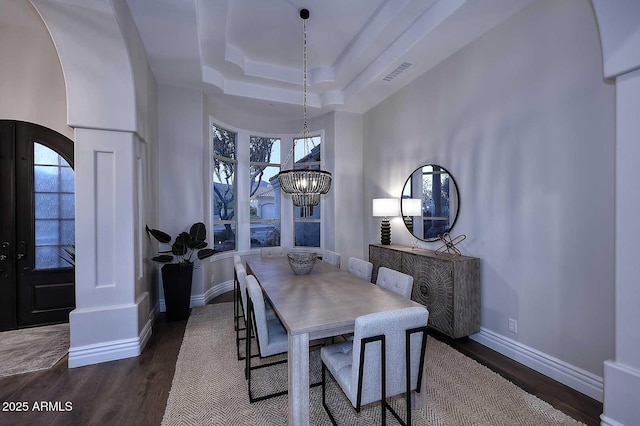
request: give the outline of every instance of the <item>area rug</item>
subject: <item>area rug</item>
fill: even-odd
[[[273,426],[287,424],[287,395],[250,404],[243,369],[244,363],[236,359],[235,334],[233,327],[233,309],[231,303],[221,303],[193,309],[187,325],[163,419],[162,425],[256,425]],[[492,371],[430,336],[427,342],[427,408],[413,411],[413,425],[506,425],[583,425],[545,402],[531,395]],[[334,381],[328,380],[327,401],[340,425],[379,425],[379,404],[368,405],[357,414]],[[252,393],[256,396],[287,389],[287,363],[253,371]],[[322,406],[320,387],[310,388],[310,425],[326,425],[331,423]],[[320,368],[319,351],[313,349],[310,354],[311,382],[318,381]],[[391,402],[398,412],[404,414],[403,398],[396,398]],[[395,424],[395,419],[388,413],[387,424]]]
[[[0,332],[0,377],[8,376],[52,368],[67,352],[69,346],[69,323]]]

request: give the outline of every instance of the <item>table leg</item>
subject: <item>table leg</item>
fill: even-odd
[[[289,334],[288,339],[288,404],[289,408],[288,423],[291,426],[305,426],[309,425],[309,335],[306,333],[294,335]]]

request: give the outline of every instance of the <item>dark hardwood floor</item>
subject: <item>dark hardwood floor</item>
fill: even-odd
[[[187,321],[169,322],[161,315],[154,326],[151,338],[142,354],[138,357],[72,369],[68,369],[66,356],[50,370],[0,378],[0,410],[9,402],[27,402],[29,412],[12,412],[0,411],[0,425],[84,425],[160,425],[172,381],[177,358]],[[599,425],[599,416],[602,411],[602,404],[509,359],[469,339],[459,339],[455,341],[433,332],[433,336],[448,343],[463,353],[477,360],[529,392],[544,400],[572,417],[589,425]],[[72,404],[72,411],[33,411],[34,402],[60,402],[59,406],[63,409],[68,401]],[[215,299],[211,303],[232,301],[231,291]]]

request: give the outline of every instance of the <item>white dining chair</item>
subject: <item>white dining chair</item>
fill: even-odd
[[[321,348],[322,372],[322,397],[323,405],[333,424],[337,424],[326,402],[326,370],[329,371],[358,413],[362,406],[380,400],[381,424],[385,426],[387,408],[400,421],[400,417],[386,402],[387,398],[404,393],[406,406],[405,425],[411,425],[411,392],[415,390],[420,393],[426,347],[428,312],[425,307],[419,306],[375,313],[356,317],[353,341],[343,342]]]
[[[341,255],[335,252],[328,250],[324,250],[322,257],[322,261],[338,268],[340,268],[341,259]]]
[[[260,287],[254,276],[250,275],[246,279],[248,295],[248,310],[250,314],[248,318],[247,328],[255,330],[257,338],[260,359],[288,352],[288,336],[286,330],[277,318],[268,319],[267,316],[265,301]],[[248,381],[248,390],[249,398],[251,403],[286,394],[287,390],[273,393],[257,397],[253,396],[251,385],[251,371],[258,368],[263,368],[287,362],[286,359],[256,366],[251,366],[251,344],[248,339],[246,343],[245,377]]]
[[[354,257],[350,257],[348,260],[347,269],[348,272],[358,277],[370,282],[372,274],[373,268],[373,263]]]
[[[384,267],[379,267],[376,283],[379,287],[386,289],[410,300],[413,287],[414,278],[407,274]]]
[[[289,250],[285,247],[279,246],[277,247],[265,247],[261,248],[261,257],[263,258],[286,257],[287,254]]]

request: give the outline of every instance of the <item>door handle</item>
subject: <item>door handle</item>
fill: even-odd
[[[1,246],[0,253],[0,261],[4,261],[7,260],[7,252],[10,245],[10,243],[5,241],[4,243],[3,241]]]
[[[20,241],[18,244],[18,248],[17,257],[18,260],[22,260],[25,256],[25,250],[26,244],[24,241]]]

